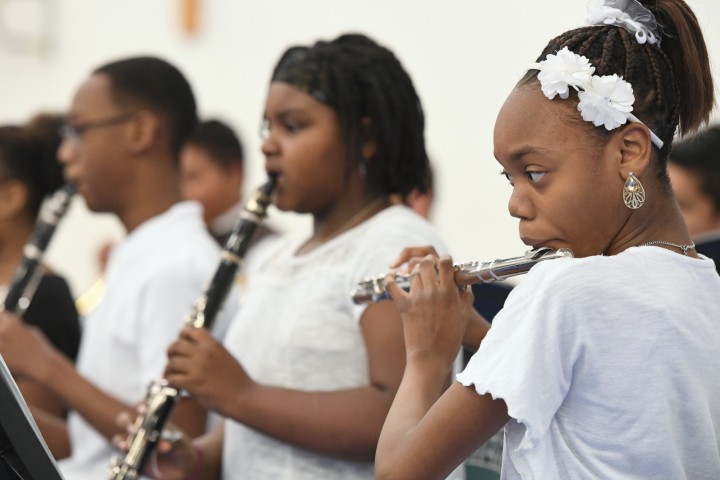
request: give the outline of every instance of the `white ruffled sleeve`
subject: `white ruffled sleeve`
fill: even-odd
[[[465,386],[473,385],[479,394],[491,394],[493,398],[501,398],[507,403],[509,416],[525,427],[524,437],[517,445],[518,451],[533,448],[546,433],[553,417],[563,402],[570,386],[574,364],[581,355],[579,337],[574,323],[578,320],[568,313],[565,307],[572,292],[563,291],[567,282],[561,281],[563,287],[557,284],[569,261],[556,261],[536,265],[521,284],[512,291],[504,307],[494,319],[492,327],[477,352],[457,378]]]

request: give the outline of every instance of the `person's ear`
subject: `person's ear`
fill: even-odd
[[[240,191],[242,185],[244,180],[244,168],[241,164],[234,163],[227,167],[226,171],[228,175],[228,177],[234,184],[238,185],[238,191]]]
[[[650,134],[648,127],[641,123],[635,122],[630,122],[617,133],[612,139],[618,152],[619,166],[621,175],[626,178],[631,171],[637,177],[642,175],[650,164],[653,150]]]
[[[144,110],[135,113],[129,123],[129,130],[126,140],[126,145],[129,151],[134,154],[139,154],[149,149],[157,140],[161,133],[161,125],[158,117],[155,113]]]
[[[26,208],[29,198],[29,192],[27,186],[21,182],[16,180],[10,180],[0,184],[0,220],[7,220],[18,216]]]

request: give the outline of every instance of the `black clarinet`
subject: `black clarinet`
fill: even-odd
[[[57,226],[68,210],[73,196],[76,190],[72,184],[66,184],[55,192],[47,201],[41,210],[28,243],[24,246],[23,255],[23,260],[16,270],[4,300],[0,306],[0,311],[9,311],[19,316],[23,315],[29,306],[43,275],[42,259]]]
[[[254,192],[246,203],[235,226],[223,250],[221,261],[209,285],[202,296],[194,304],[186,320],[186,324],[198,328],[210,329],[231,289],[237,271],[247,250],[254,233],[266,215],[267,209],[271,202],[271,196],[275,186],[275,178],[271,179]],[[141,476],[145,466],[162,435],[164,427],[174,406],[181,395],[179,390],[171,386],[165,377],[151,383],[144,402],[146,408],[145,413],[138,416],[135,422],[135,432],[128,438],[129,448],[124,456],[115,456],[112,460],[108,476],[108,480],[135,480]]]

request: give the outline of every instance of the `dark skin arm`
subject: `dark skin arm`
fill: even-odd
[[[40,430],[43,437],[51,453],[56,460],[67,458],[71,452],[71,446],[66,422],[64,418],[45,411],[33,405],[28,404],[34,420]]]
[[[369,358],[369,384],[363,387],[329,392],[311,392],[266,386],[253,381],[234,357],[205,331],[187,328],[182,331],[180,339],[169,348],[170,359],[166,374],[173,385],[186,389],[206,407],[273,437],[300,447],[337,458],[369,461],[373,459],[381,428],[401,379],[405,359],[399,314],[392,302],[380,302],[367,308],[361,320],[361,327]]]
[[[391,275],[385,282],[403,318],[407,357],[406,367],[402,382],[383,428],[376,457],[376,474],[378,479],[444,479],[468,456],[500,429],[508,421],[507,405],[500,399],[494,401],[490,395],[478,395],[472,387],[465,387],[456,382],[444,393],[444,384],[464,335],[467,319],[463,311],[473,299],[465,292],[459,291],[454,282],[451,257],[426,257],[415,264],[409,292],[405,292],[395,284]]]
[[[44,386],[54,394],[68,409],[76,411],[100,433],[109,440],[115,435],[123,432],[115,420],[123,412],[134,417],[135,413],[135,406],[126,404],[105,393],[79,374],[70,360],[63,354],[53,347],[39,329],[22,323],[16,316],[0,312],[0,349],[11,370],[20,378],[25,377]],[[193,400],[183,399],[174,409],[172,418],[183,431],[192,436],[197,436],[203,432],[205,423],[204,411]]]
[[[490,323],[473,308],[464,308],[462,314],[465,318],[466,324],[466,329],[463,336],[462,343],[463,347],[469,351],[474,352],[478,349],[480,344],[490,328]],[[439,260],[439,255],[432,246],[417,246],[405,248],[398,257],[390,266],[394,268],[399,268],[406,264],[406,270],[411,271],[424,257],[430,256]],[[467,289],[468,294],[472,295],[471,289]],[[472,304],[472,299],[469,303]]]
[[[468,318],[465,332],[463,337],[462,344],[465,349],[471,352],[476,352],[485,336],[490,328],[490,323],[475,310],[471,308],[468,314]]]
[[[16,379],[16,383],[23,397],[28,405],[34,406],[56,417],[63,418],[66,413],[66,409],[58,397],[43,385],[24,377]]]
[[[224,433],[224,428],[221,424],[203,435],[192,440],[185,436],[171,443],[165,440],[159,442],[156,449],[157,461],[157,470],[153,470],[150,465],[146,466],[143,475],[160,480],[182,480],[189,478],[196,480],[218,480],[220,476]],[[128,445],[122,441],[114,441],[115,445],[122,451],[127,451]]]

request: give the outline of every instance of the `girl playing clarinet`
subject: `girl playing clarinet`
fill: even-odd
[[[166,377],[173,385],[187,390],[204,405],[228,418],[222,426],[190,445],[180,441],[147,472],[160,479],[200,478],[205,479],[372,479],[374,454],[380,431],[401,378],[405,359],[399,314],[391,301],[362,307],[353,304],[349,293],[358,280],[382,272],[408,241],[443,248],[443,243],[427,221],[403,205],[390,206],[389,195],[427,189],[428,160],[424,142],[424,120],[421,105],[409,76],[393,53],[365,36],[353,34],[286,51],[273,72],[265,106],[262,148],[268,173],[278,179],[274,204],[281,210],[309,214],[314,218],[312,234],[283,236],[246,266],[248,282],[240,314],[233,320],[223,346],[204,331],[188,328],[170,349]]]

